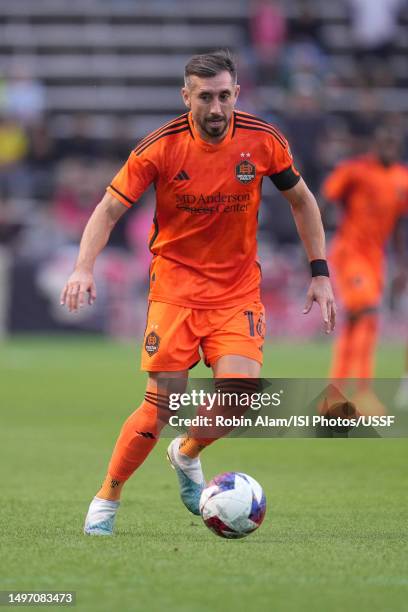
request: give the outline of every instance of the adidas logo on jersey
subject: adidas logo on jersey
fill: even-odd
[[[190,178],[188,174],[183,170],[181,170],[174,178],[174,180],[189,180]]]

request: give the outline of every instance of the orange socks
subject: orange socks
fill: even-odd
[[[184,454],[191,458],[195,458],[198,456],[202,449],[206,447],[206,445],[210,444],[212,440],[196,439],[188,436],[184,437],[180,443],[179,449],[180,453]]]
[[[354,377],[360,379],[369,379],[373,377],[374,371],[374,358],[378,327],[378,314],[370,312],[362,315],[354,320],[349,320],[340,334],[335,345],[334,350],[333,364],[330,374],[330,378],[349,378]]]
[[[200,428],[191,428],[189,432],[180,444],[179,451],[191,458],[196,458],[202,450],[234,429],[234,427],[214,427],[213,430],[206,428],[204,432]],[[234,393],[238,395],[241,393],[249,394],[254,393],[258,390],[258,379],[253,379],[249,378],[245,375],[232,373],[225,373],[217,378],[215,384],[215,392],[229,394]],[[240,416],[248,410],[248,406],[241,406],[238,401],[238,406],[214,406],[214,410],[212,416],[218,415],[229,416],[233,415]],[[197,412],[197,416],[209,416],[205,406],[201,406]],[[207,435],[210,432],[211,437],[203,437],[203,432]],[[232,380],[229,379],[240,379],[240,381]]]
[[[102,486],[96,497],[114,500],[118,500],[124,483],[143,462],[156,444],[162,428],[167,423],[168,413],[168,398],[164,395],[146,391],[145,399],[139,408],[128,417],[123,426],[115,446],[108,468],[108,473]]]
[[[353,337],[353,346],[352,365],[356,378],[363,379],[368,379],[373,378],[374,372],[374,360],[378,329],[378,315],[371,313],[364,316],[356,322]]]
[[[347,321],[337,337],[333,349],[332,366],[331,364],[330,377],[332,379],[339,379],[346,378],[351,376],[352,344],[352,336],[353,326],[351,322]]]
[[[120,481],[113,478],[111,474],[108,473],[103,483],[101,488],[96,495],[96,497],[107,500],[116,501],[120,499],[121,491],[125,482],[125,481],[120,482]]]

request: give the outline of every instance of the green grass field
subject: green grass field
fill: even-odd
[[[165,461],[166,440],[161,441],[140,471],[130,480],[124,495],[115,538],[87,538],[82,535],[82,523],[88,503],[102,479],[116,434],[127,414],[137,407],[144,388],[144,377],[139,371],[137,348],[101,340],[70,338],[31,339],[22,338],[0,344],[1,450],[1,545],[0,590],[76,590],[78,611],[169,611],[188,612],[242,610],[364,612],[408,610],[407,532],[407,440],[392,439],[330,440],[320,439],[222,440],[208,450],[203,459],[207,477],[226,470],[245,470],[263,484],[268,500],[268,512],[260,530],[246,539],[237,541],[219,540],[199,520],[186,512],[179,500],[175,477]],[[264,376],[325,376],[330,348],[328,343],[301,345],[269,345],[265,354]],[[379,352],[378,371],[379,376],[399,376],[403,362],[403,347],[383,346]],[[195,375],[209,375],[203,367]]]

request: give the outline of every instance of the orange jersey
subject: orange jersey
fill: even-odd
[[[220,144],[210,144],[201,138],[189,113],[182,115],[143,139],[133,151],[108,188],[108,192],[130,208],[150,184],[154,183],[156,191],[156,210],[149,238],[149,246],[153,256],[150,274],[150,288],[149,299],[194,308],[223,308],[259,300],[260,270],[257,260],[256,232],[262,180],[268,175],[278,188],[284,190],[293,187],[299,180],[286,139],[270,124],[249,114],[235,111],[227,134]]]
[[[392,233],[398,218],[408,211],[408,169],[401,164],[396,163],[385,167],[375,156],[364,156],[347,161],[339,165],[327,178],[323,185],[323,193],[326,199],[342,203],[344,207],[344,215],[342,221],[332,245],[334,258],[338,254],[340,258],[357,252],[378,267],[382,267],[385,246]]]

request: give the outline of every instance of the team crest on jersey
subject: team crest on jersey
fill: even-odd
[[[152,357],[158,351],[160,343],[160,338],[156,333],[152,331],[146,336],[145,345],[145,349],[149,356]]]
[[[256,168],[254,164],[247,159],[243,159],[240,163],[236,165],[235,170],[235,175],[238,180],[243,184],[247,184],[253,181],[256,175]],[[241,158],[250,158],[250,153],[241,153]]]

